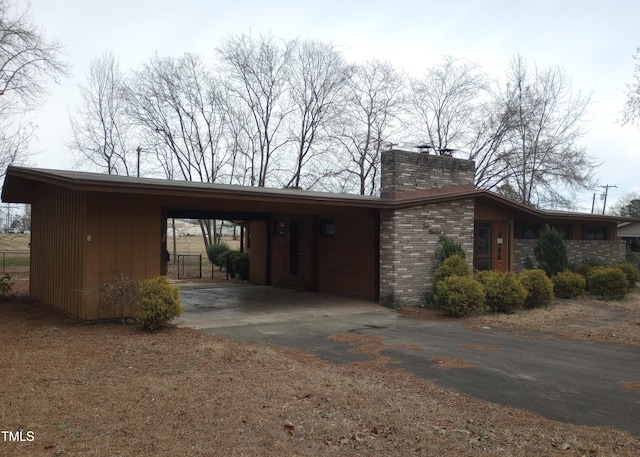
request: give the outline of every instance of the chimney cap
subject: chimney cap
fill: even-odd
[[[417,148],[420,153],[428,153],[429,151],[429,149],[435,149],[433,145],[427,143],[423,143],[423,144],[416,145],[415,148]]]

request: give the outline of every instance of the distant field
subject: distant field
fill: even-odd
[[[177,254],[202,254],[204,259],[206,256],[206,252],[202,236],[180,236],[176,238],[176,248]],[[222,241],[230,245],[231,249],[239,249],[239,240],[234,240],[231,238],[223,237]],[[172,255],[173,253],[173,237],[168,235],[167,242],[167,248]]]
[[[22,234],[0,233],[0,251],[24,251],[29,250],[30,234]]]

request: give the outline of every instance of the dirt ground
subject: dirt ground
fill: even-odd
[[[306,353],[238,343],[191,329],[171,328],[154,333],[142,332],[137,326],[108,323],[82,324],[20,294],[14,299],[0,303],[0,345],[2,349],[0,393],[0,430],[22,432],[23,441],[0,440],[0,456],[318,456],[335,455],[358,456],[640,456],[640,437],[611,428],[577,426],[548,420],[528,412],[476,400],[392,368],[393,360],[380,355],[376,348],[384,346],[384,341],[353,341],[337,334],[333,339],[365,348],[376,360],[337,366]],[[636,289],[629,299],[619,303],[606,303],[595,300],[562,301],[550,309],[507,316],[492,316],[466,319],[468,325],[484,332],[503,327],[516,331],[523,328],[547,329],[554,338],[569,337],[638,345],[640,292]],[[14,290],[23,292],[26,281],[14,275]],[[449,360],[433,360],[443,369],[459,368]],[[440,318],[431,311],[419,311],[415,318]],[[638,383],[631,381],[619,387],[638,391]],[[495,350],[478,346],[477,350]]]

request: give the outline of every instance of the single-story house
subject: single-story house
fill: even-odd
[[[611,262],[625,259],[625,242],[618,239],[617,222],[638,220],[600,215],[538,210],[474,186],[474,162],[455,158],[392,149],[381,154],[381,193],[379,197],[128,177],[81,172],[9,167],[2,192],[2,201],[31,204],[31,295],[83,320],[114,317],[115,310],[106,309],[96,290],[117,272],[139,280],[167,273],[163,254],[166,249],[167,218],[205,218],[244,221],[244,246],[250,256],[250,279],[251,283],[310,290],[374,300],[391,307],[421,304],[431,287],[435,263],[434,253],[443,235],[460,242],[470,263],[477,269],[520,271],[529,255],[532,259],[535,240],[547,224],[564,231],[570,257],[573,261],[596,256]]]

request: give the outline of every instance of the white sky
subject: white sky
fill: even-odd
[[[38,114],[38,140],[32,143],[33,160],[37,166],[45,168],[73,168],[73,157],[64,144],[70,137],[68,112],[77,106],[79,84],[84,84],[90,61],[109,50],[119,57],[122,70],[134,68],[148,61],[156,51],[160,56],[177,56],[187,51],[210,56],[226,34],[249,32],[256,34],[269,32],[280,38],[312,38],[332,43],[342,49],[351,61],[365,60],[372,57],[387,60],[411,74],[419,75],[444,54],[475,60],[496,76],[502,74],[510,59],[518,52],[532,64],[561,66],[573,79],[574,88],[594,92],[588,135],[583,139],[588,153],[603,164],[596,173],[600,183],[619,186],[609,190],[608,206],[618,197],[632,191],[640,191],[640,128],[617,124],[624,101],[626,85],[631,82],[634,63],[632,56],[640,45],[640,0],[516,0],[392,0],[328,0],[311,2],[282,0],[112,0],[108,2],[93,2],[78,0],[30,0],[35,22],[43,27],[47,37],[59,39],[65,46],[66,59],[72,66],[71,78],[52,88],[47,102]],[[590,211],[592,192],[580,198],[580,210]]]

